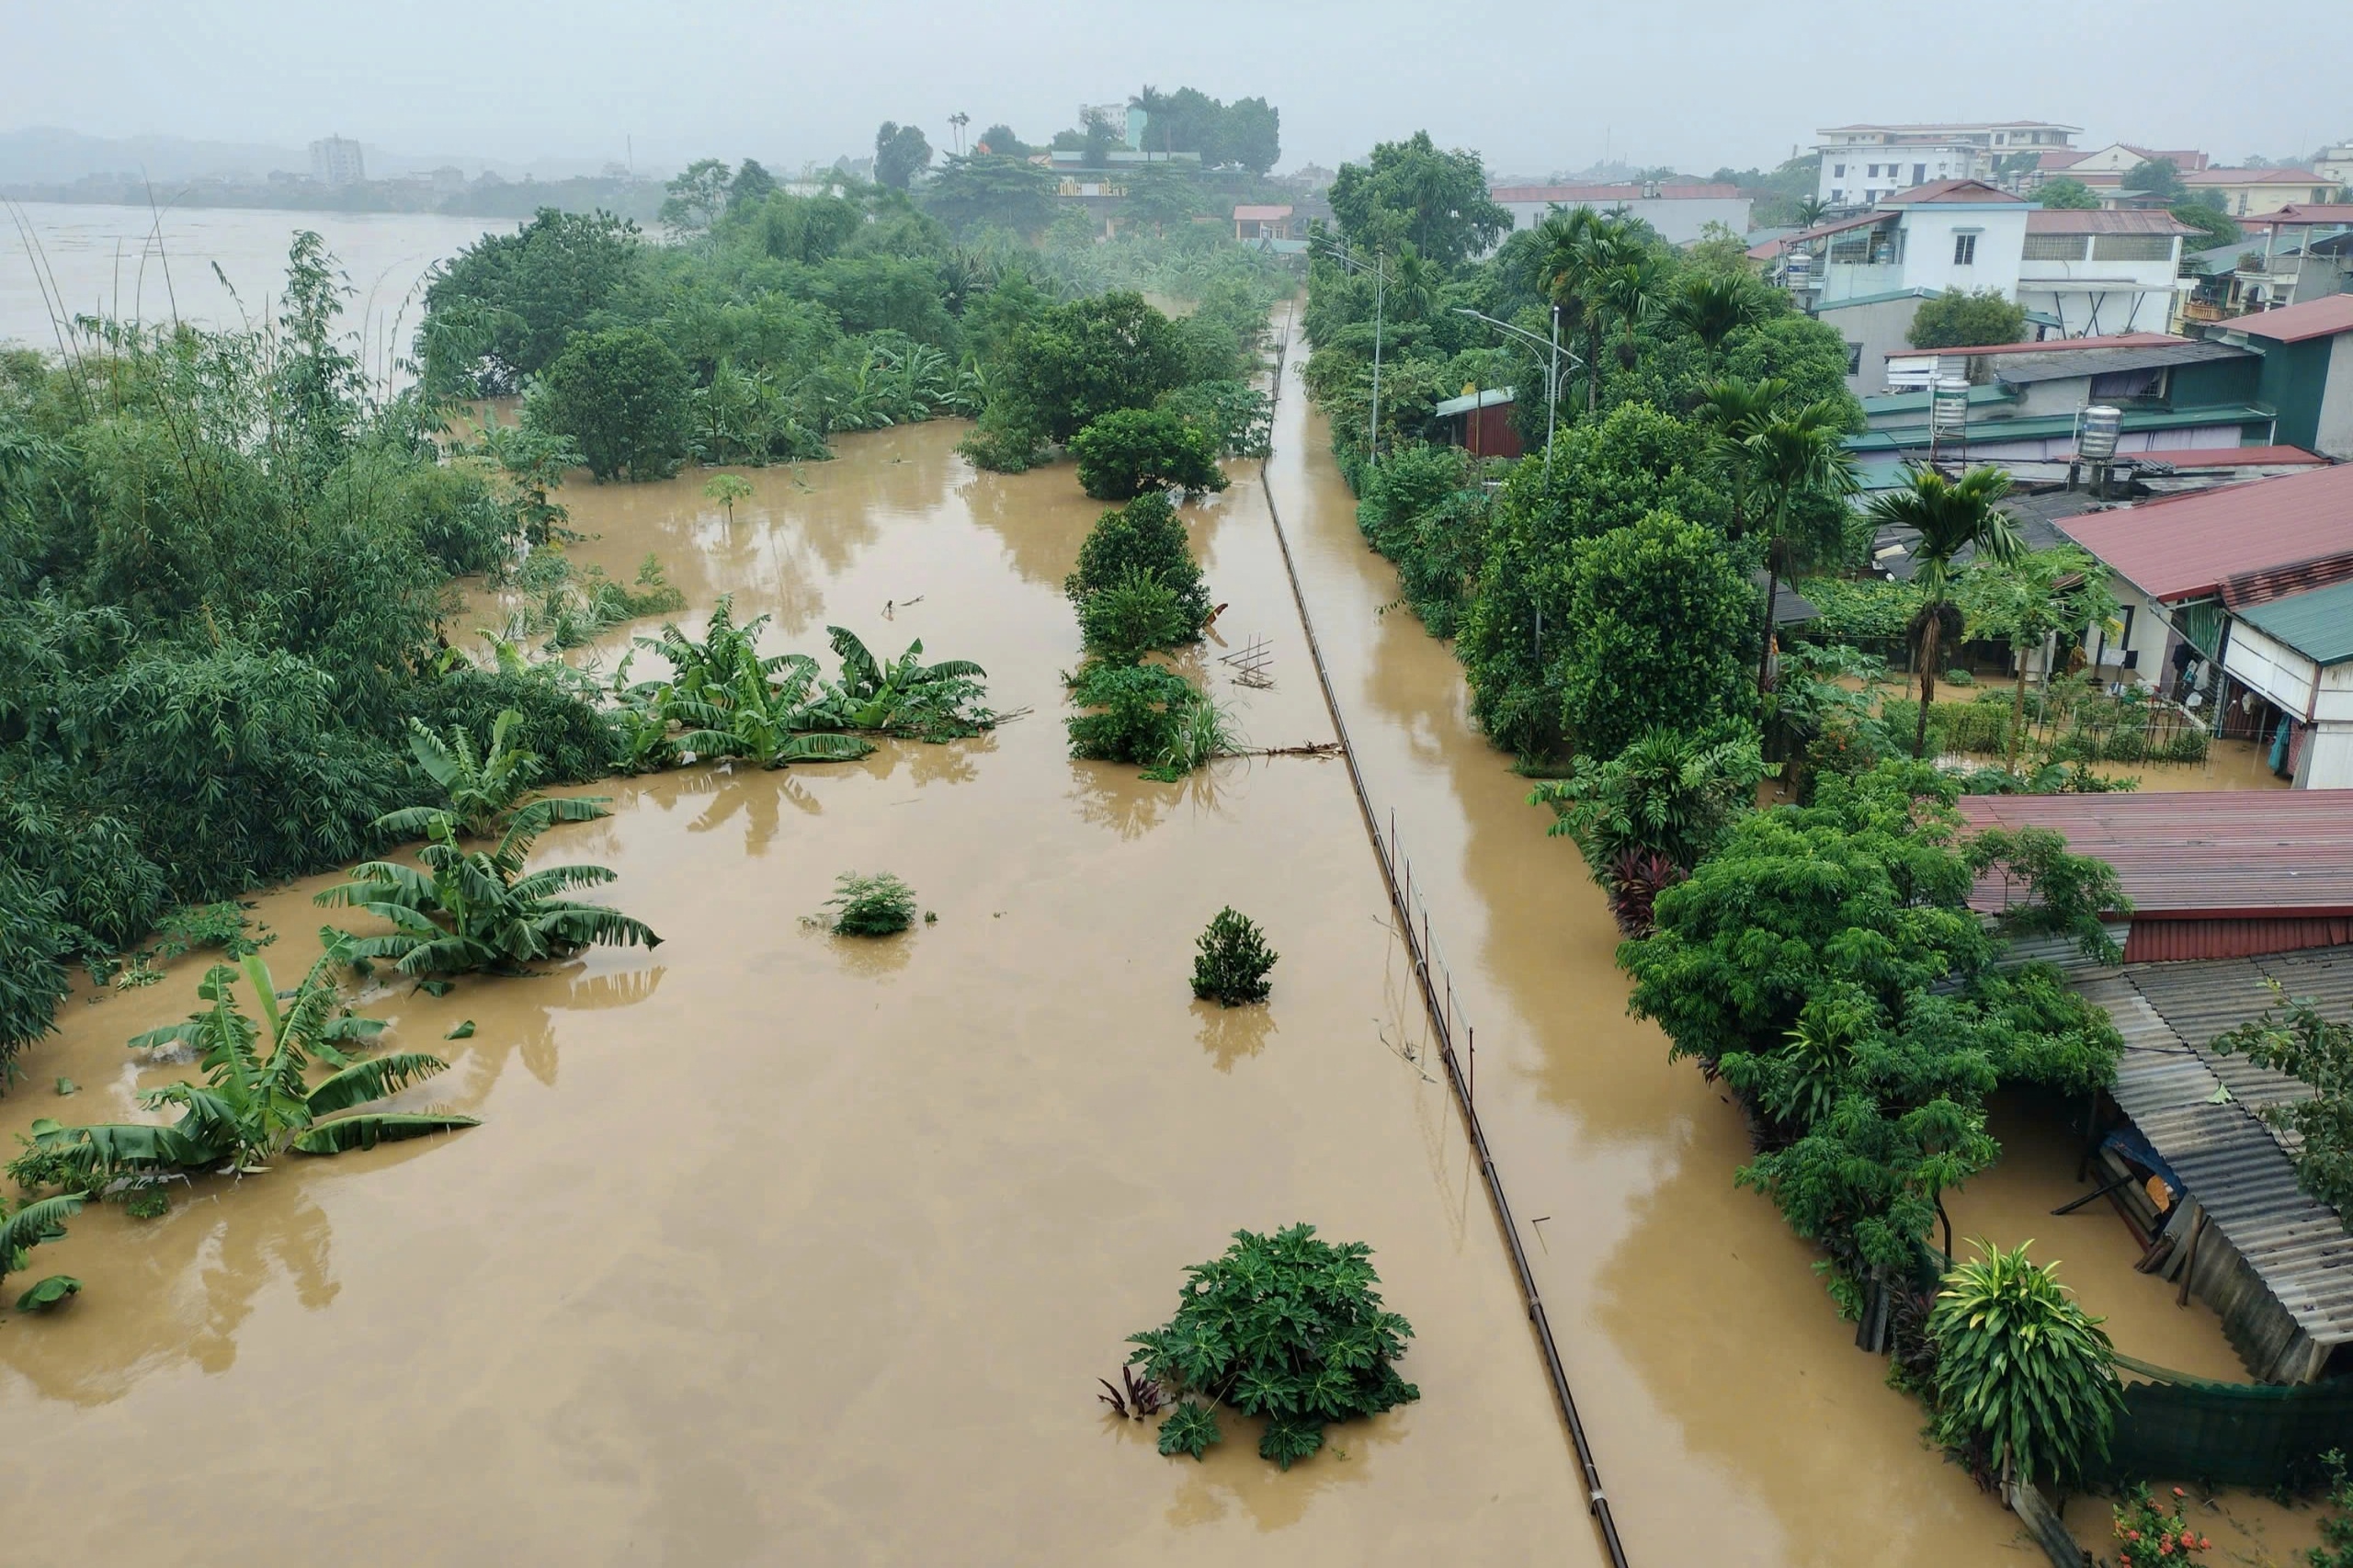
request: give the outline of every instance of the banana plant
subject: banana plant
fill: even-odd
[[[5,1199],[0,1199],[0,1278],[26,1267],[30,1248],[41,1243],[63,1238],[66,1232],[63,1221],[80,1210],[85,1199],[77,1194],[64,1194],[33,1201],[11,1211]]]
[[[742,757],[773,769],[796,762],[856,760],[873,750],[870,743],[839,733],[811,733],[814,716],[808,699],[818,666],[806,655],[790,654],[776,662],[746,656],[729,681],[701,684],[695,696],[674,691],[659,707],[663,716],[684,726],[674,743],[680,749],[704,757]]]
[[[219,1169],[256,1175],[286,1152],[324,1156],[478,1124],[473,1118],[452,1114],[369,1111],[360,1108],[445,1070],[447,1063],[424,1052],[398,1052],[353,1062],[340,1048],[380,1032],[381,1021],[354,1019],[342,1009],[328,959],[321,960],[294,991],[280,998],[259,955],[248,954],[237,968],[215,964],[199,984],[198,997],[210,1005],[181,1022],[132,1038],[132,1049],[190,1048],[199,1051],[204,1082],[180,1082],[142,1093],[141,1104],[150,1109],[177,1108],[180,1117],[169,1124],[104,1124],[67,1127],[45,1117],[33,1122],[30,1146],[8,1169],[23,1183],[58,1186],[85,1194],[175,1171]],[[253,987],[258,1019],[238,1006],[233,989],[241,972]],[[306,1077],[313,1057],[342,1066],[314,1085]]]
[[[839,626],[827,626],[830,643],[843,665],[840,681],[825,683],[816,710],[834,725],[842,729],[938,740],[972,734],[995,723],[995,714],[976,705],[986,671],[972,661],[951,660],[927,665],[919,663],[923,645],[918,639],[894,662],[884,666],[855,634]]]
[[[540,797],[528,791],[543,769],[538,753],[513,744],[512,737],[523,720],[518,710],[503,710],[494,721],[487,748],[477,755],[473,735],[461,724],[449,725],[446,739],[418,721],[410,719],[411,750],[418,767],[447,796],[447,806],[415,805],[379,816],[373,824],[381,831],[404,837],[423,833],[435,814],[449,814],[466,836],[485,837],[500,832],[522,805],[535,807],[550,821],[583,822],[609,815],[608,798]]]
[[[590,945],[658,945],[661,939],[646,925],[609,908],[561,896],[573,889],[613,881],[617,874],[601,865],[572,865],[525,872],[532,841],[551,824],[539,801],[517,811],[494,847],[469,851],[460,846],[454,824],[447,815],[435,815],[426,825],[427,842],[416,853],[425,869],[386,861],[365,862],[354,869],[353,881],[314,895],[318,904],[357,908],[389,922],[394,930],[374,937],[337,936],[332,943],[333,955],[345,961],[389,960],[403,973],[417,978],[480,971],[522,973],[533,963],[570,955]]]

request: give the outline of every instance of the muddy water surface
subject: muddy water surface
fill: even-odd
[[[774,617],[770,645],[821,651],[825,622],[985,665],[995,702],[1035,714],[957,746],[888,745],[862,764],[613,781],[614,816],[550,835],[546,858],[602,860],[620,873],[608,897],[667,938],[653,953],[607,950],[535,979],[461,981],[446,997],[374,995],[391,1045],[445,1053],[451,1071],[402,1098],[481,1116],[466,1133],[184,1189],[162,1221],[90,1210],[37,1264],[82,1278],[86,1292],[54,1319],[0,1323],[0,1504],[12,1557],[264,1562],[332,1529],[350,1562],[1597,1562],[1569,1451],[1448,1094],[1417,1060],[1422,1034],[1341,766],[1310,759],[1233,762],[1176,787],[1065,757],[1058,675],[1078,652],[1059,585],[1093,516],[1065,466],[1008,480],[972,474],[944,425],[846,439],[837,462],[757,474],[732,525],[699,497],[700,478],[570,494],[586,555],[621,575],[655,550],[699,617],[720,592]],[[1166,1319],[1186,1265],[1216,1254],[1230,1231],[1302,1220],[1374,1246],[1389,1300],[1419,1331],[1403,1369],[1425,1396],[1282,1474],[1238,1421],[1207,1464],[1165,1460],[1092,1399],[1133,1332]],[[1196,658],[1259,744],[1328,737],[1258,492],[1247,474],[1192,519],[1232,646],[1267,637],[1275,689],[1234,687],[1211,645]],[[121,1041],[193,1006],[194,963],[145,991],[72,1001],[0,1112],[0,1147],[39,1116],[130,1117],[134,1092],[188,1071],[135,1064]],[[1259,918],[1282,955],[1270,1006],[1228,1013],[1193,1004],[1185,983],[1195,932],[1227,902]],[[899,939],[855,944],[801,927],[847,869],[897,871],[939,918]],[[315,879],[260,898],[281,983],[316,954]],[[1740,1312],[1630,1279],[1649,1312]],[[1616,1185],[1649,1187],[1662,1157],[1634,1148]],[[1557,1200],[1563,1233],[1620,1199]],[[1714,1167],[1689,1196],[1710,1213],[1733,1205]],[[1719,1373],[1693,1359],[1683,1396],[1709,1403]]]

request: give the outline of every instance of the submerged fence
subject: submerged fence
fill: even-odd
[[[1629,1565],[1608,1498],[1510,1204],[1475,1107],[1475,1039],[1455,996],[1449,970],[1434,954],[1427,903],[1413,888],[1411,864],[1398,853],[1393,812],[1387,834],[1371,801],[1321,648],[1263,461],[1259,470],[1262,488],[1313,665],[1368,835],[1374,850],[1457,1104],[1509,1253],[1541,1353],[1585,1481],[1589,1509],[1613,1568]],[[1274,397],[1280,396],[1290,337],[1288,315],[1274,369]],[[1465,1050],[1458,1053],[1454,1041],[1457,1026],[1462,1029]]]
[[[2299,1385],[2241,1384],[2203,1380],[2119,1355],[2116,1364],[2128,1377],[2108,1457],[2097,1478],[2120,1482],[2154,1478],[2177,1478],[2263,1489],[2308,1487],[2326,1480],[2320,1455],[2353,1448],[2353,1378]]]

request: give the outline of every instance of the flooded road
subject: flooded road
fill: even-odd
[[[1066,758],[1058,675],[1079,653],[1061,584],[1095,515],[1065,465],[1011,478],[973,475],[946,424],[845,438],[838,461],[756,473],[732,525],[699,493],[703,479],[570,491],[582,556],[623,577],[656,551],[698,622],[720,592],[776,617],[768,644],[820,652],[828,620],[894,655],[908,639],[987,666],[992,702],[1037,711],[985,737],[944,748],[891,744],[862,763],[740,774],[701,768],[606,785],[616,814],[551,834],[542,859],[609,863],[620,880],[602,895],[666,938],[654,952],[604,950],[539,978],[462,980],[445,996],[376,994],[388,1047],[441,1052],[452,1069],[399,1099],[480,1115],[471,1131],[184,1189],[160,1221],[87,1210],[33,1267],[79,1276],[85,1292],[53,1319],[0,1318],[0,1506],[13,1558],[265,1562],[331,1531],[353,1562],[1258,1563],[1599,1561],[1567,1444],[1448,1090],[1415,1057],[1424,1033],[1341,765],[1330,759],[1231,761],[1178,786]],[[1402,1369],[1424,1396],[1280,1473],[1235,1416],[1206,1464],[1166,1460],[1093,1399],[1137,1332],[1169,1317],[1185,1266],[1218,1254],[1231,1231],[1302,1221],[1372,1245],[1387,1300],[1417,1331]],[[1267,639],[1274,690],[1233,687],[1212,645],[1196,660],[1259,745],[1329,738],[1260,494],[1245,464],[1231,492],[1191,515],[1228,647]],[[190,1010],[199,961],[182,959],[153,988],[69,1002],[0,1111],[0,1148],[38,1117],[126,1118],[135,1092],[188,1071],[136,1064],[122,1040]],[[1269,1006],[1230,1013],[1192,1003],[1186,982],[1196,932],[1228,902],[1258,919],[1281,954]],[[848,869],[904,876],[938,922],[881,944],[842,941],[800,926]],[[319,877],[257,899],[281,985],[315,956]],[[1691,1194],[1712,1211],[1731,1204],[1714,1170]]]
[[[1749,1148],[1735,1109],[1688,1064],[1669,1064],[1660,1031],[1624,1014],[1628,983],[1613,964],[1617,930],[1571,844],[1544,836],[1548,815],[1524,803],[1530,786],[1472,728],[1460,664],[1395,600],[1395,573],[1362,541],[1321,419],[1306,410],[1294,373],[1278,413],[1269,478],[1376,810],[1395,809],[1400,836],[1479,1040],[1479,1101],[1633,1563],[1975,1565],[2042,1561],[2006,1513],[1919,1439],[1920,1407],[1883,1385],[1884,1360],[1859,1353],[1811,1269],[1814,1257],[1764,1198],[1732,1186]]]

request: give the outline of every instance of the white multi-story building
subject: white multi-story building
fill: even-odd
[[[356,141],[335,136],[312,142],[309,145],[312,178],[322,184],[339,187],[365,182],[366,176],[361,144]]]
[[[2315,158],[2313,165],[2313,172],[2327,179],[2333,180],[2340,187],[2353,187],[2353,140],[2325,147]]]
[[[1820,130],[1818,198],[1834,210],[1869,208],[1894,193],[1938,181],[1962,179],[1995,182],[2003,162],[2017,154],[2070,148],[2080,128],[2046,122],[2019,121],[1904,125],[1858,124]],[[2029,160],[2019,160],[2021,174],[2033,166]]]

